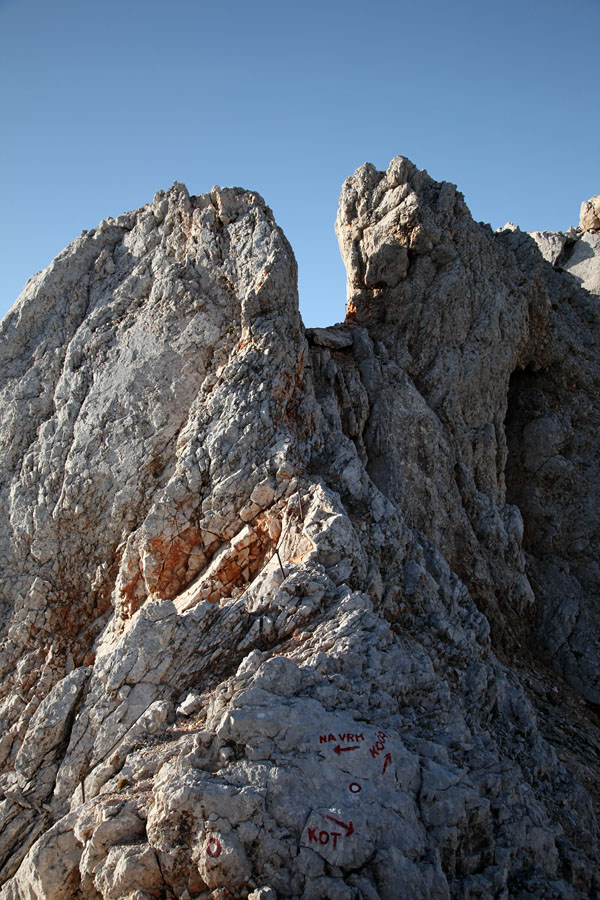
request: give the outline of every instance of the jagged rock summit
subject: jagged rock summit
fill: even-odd
[[[567,232],[533,232],[532,235],[544,257],[558,270],[566,271],[573,275],[583,287],[592,292],[600,295],[600,195],[596,195],[581,204],[579,227],[575,228],[571,227]]]
[[[30,283],[0,326],[1,557],[0,860],[1,900],[390,900],[409,898],[583,898],[599,896],[600,648],[598,541],[600,389],[597,286],[574,267],[543,259],[538,236],[476,225],[455,186],[440,184],[399,156],[384,173],[363,165],[343,186],[336,228],[348,274],[347,321],[327,329],[304,329],[299,317],[294,254],[261,196],[235,187],[193,197],[178,183],[144,207],[85,232]],[[577,238],[597,260],[597,197],[586,205]]]

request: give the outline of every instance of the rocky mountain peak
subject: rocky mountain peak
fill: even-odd
[[[240,900],[391,900],[397,898],[593,898],[600,890],[598,807],[600,776],[600,661],[598,492],[599,364],[597,295],[577,253],[597,267],[597,197],[585,204],[576,236],[543,237],[474,223],[460,193],[398,156],[384,173],[363,165],[343,186],[336,228],[349,279],[346,322],[306,331],[299,316],[294,253],[259,194],[220,187],[194,197],[178,182],[147,205],[85,232],[32,280],[0,326],[1,526],[0,900]]]
[[[579,227],[581,231],[596,232],[600,230],[600,195],[596,195],[581,204]]]
[[[559,271],[569,272],[586,290],[600,295],[600,265],[599,261],[600,243],[600,196],[597,195],[581,204],[579,225],[576,229],[572,227],[566,232],[533,232],[531,236],[536,242],[543,256]]]

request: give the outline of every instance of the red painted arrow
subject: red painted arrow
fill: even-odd
[[[354,833],[354,829],[352,820],[347,824],[328,815],[322,814],[324,818],[345,829],[347,837]]]
[[[355,750],[359,749],[359,747],[357,746],[340,747],[339,743],[334,749],[334,751],[338,756],[343,752]]]
[[[383,769],[382,774],[384,774],[388,765],[388,763],[392,763],[392,758],[391,753],[387,753],[384,758],[384,760],[385,760]]]

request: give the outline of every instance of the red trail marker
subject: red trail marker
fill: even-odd
[[[346,837],[348,837],[354,833],[354,829],[352,820],[347,824],[333,817],[328,815],[322,814],[324,818],[332,822],[342,828],[346,829]]]
[[[216,858],[220,856],[222,852],[222,846],[219,840],[213,837],[208,840],[206,847],[206,851],[209,856],[213,858]]]

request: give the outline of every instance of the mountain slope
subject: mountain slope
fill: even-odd
[[[337,228],[349,282],[346,324],[305,331],[298,315],[294,254],[261,197],[234,187],[193,198],[178,184],[151,204],[85,233],[32,281],[1,325],[2,578],[1,898],[130,898],[318,898],[589,897],[600,891],[597,550],[598,298],[544,261],[531,237],[509,230],[497,235],[472,221],[460,194],[398,157],[385,174],[365,165],[343,185]]]

